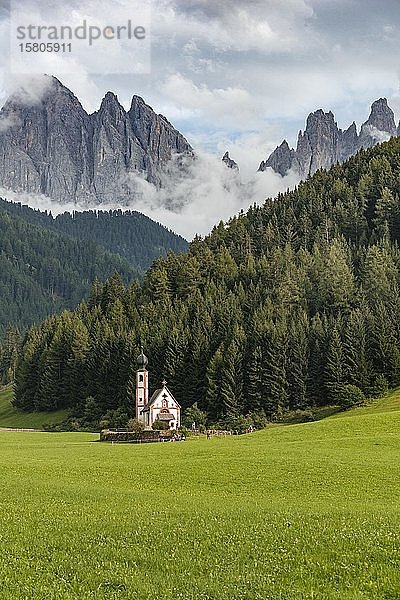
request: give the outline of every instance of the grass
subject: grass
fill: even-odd
[[[28,413],[17,410],[12,406],[11,401],[13,395],[12,386],[8,386],[0,389],[0,427],[13,428],[42,429],[44,424],[57,424],[63,421],[66,417],[66,411],[61,410],[50,413],[46,412],[36,412]]]
[[[400,411],[400,387],[391,391],[383,397],[370,402],[364,406],[358,407],[348,412],[338,413],[331,418],[340,418],[350,414],[354,416],[372,414],[378,414],[384,412]]]
[[[230,600],[391,600],[400,599],[400,405],[397,410],[363,413],[361,409],[314,423],[276,427],[245,436],[150,445],[125,445],[93,443],[97,434],[0,433],[1,504],[0,519],[0,599],[47,599]]]

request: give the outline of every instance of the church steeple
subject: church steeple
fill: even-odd
[[[148,402],[148,372],[147,370],[148,360],[144,353],[143,346],[141,348],[141,352],[137,359],[137,364],[138,368],[136,372],[136,418],[144,423],[145,421],[145,415],[141,412]]]
[[[148,359],[144,354],[144,350],[142,345],[141,348],[141,353],[138,357],[137,359],[137,363],[138,367],[144,369],[147,367],[148,363]]]

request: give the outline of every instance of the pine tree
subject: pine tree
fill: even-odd
[[[279,323],[271,324],[268,331],[264,334],[262,348],[264,360],[263,363],[263,377],[265,384],[265,390],[264,409],[266,414],[270,416],[275,416],[280,415],[288,409],[288,385],[286,368],[287,352],[287,329],[285,321]]]
[[[344,383],[345,385],[344,377],[343,348],[341,338],[337,326],[334,325],[330,335],[327,353],[325,375],[325,385],[329,394],[329,400],[332,404],[336,404],[342,402]]]
[[[292,409],[304,409],[308,407],[307,388],[307,383],[309,352],[309,344],[308,319],[306,313],[300,313],[290,322],[288,334],[288,352],[286,369],[288,386],[289,404]]]
[[[223,362],[223,350],[221,345],[216,351],[209,363],[206,375],[207,388],[206,389],[206,405],[205,407],[211,421],[216,420],[223,414],[223,407],[221,395],[222,366]]]
[[[242,352],[241,347],[242,341],[240,333],[236,331],[234,337],[225,349],[222,357],[221,376],[221,386],[220,391],[224,414],[231,416],[239,416],[243,410],[243,371]]]
[[[367,325],[370,320],[367,308],[363,306],[363,310],[359,309],[353,310],[350,314],[345,328],[343,349],[344,369],[346,380],[350,383],[360,388],[362,391],[367,392],[370,386],[371,380],[371,376],[373,372],[371,363],[368,357],[367,334]]]

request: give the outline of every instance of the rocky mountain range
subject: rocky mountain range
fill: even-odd
[[[164,116],[156,114],[139,96],[133,96],[130,108],[127,112],[113,93],[108,92],[101,103],[100,109],[92,114],[88,114],[73,93],[53,77],[46,77],[45,90],[39,102],[28,102],[19,93],[10,97],[0,112],[0,186],[14,191],[45,195],[61,202],[80,202],[84,204],[94,204],[121,201],[134,192],[129,184],[130,174],[134,173],[158,187],[161,183],[162,175],[172,157],[193,156],[193,150],[187,141]]]
[[[0,188],[33,194],[42,194],[62,203],[77,203],[88,206],[103,204],[123,204],[134,206],[143,179],[158,188],[169,181],[171,173],[185,178],[188,166],[195,157],[194,151],[183,135],[162,115],[158,114],[137,95],[133,96],[129,110],[125,110],[114,93],[107,92],[97,112],[89,114],[70,90],[54,77],[45,76],[41,97],[33,101],[19,91],[9,98],[0,112]],[[400,125],[396,127],[394,114],[384,97],[372,103],[370,116],[358,131],[354,121],[346,131],[339,128],[331,111],[317,110],[308,116],[305,129],[299,132],[296,150],[291,148],[285,139],[259,167],[257,171],[265,171],[268,167],[283,176],[292,170],[303,180],[320,168],[328,168],[337,162],[343,162],[362,148],[366,148],[400,134]],[[238,166],[227,151],[221,159],[226,167],[238,173]]]
[[[276,172],[283,176],[290,170],[294,171],[303,179],[311,175],[321,168],[327,169],[337,162],[343,162],[362,148],[366,148],[387,140],[391,137],[400,135],[400,125],[396,127],[393,110],[388,106],[387,98],[381,98],[373,102],[368,120],[362,125],[359,133],[355,121],[344,131],[338,127],[331,110],[326,113],[320,109],[312,113],[308,116],[304,132],[299,132],[296,150],[290,147],[285,139],[266,160],[261,162],[258,170],[264,172],[269,166]]]

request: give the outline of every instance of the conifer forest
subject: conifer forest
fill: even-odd
[[[329,405],[349,407],[400,383],[400,139],[392,138],[389,142],[360,152],[343,164],[317,173],[294,189],[215,226],[206,238],[195,237],[186,252],[169,252],[167,256],[156,258],[142,280],[127,277],[127,271],[117,265],[114,273],[103,283],[95,279],[85,299],[74,310],[69,307],[55,313],[20,335],[12,328],[5,333],[1,355],[2,376],[15,377],[15,406],[25,411],[67,408],[76,423],[98,426],[104,418],[117,425],[133,415],[136,359],[142,342],[149,360],[150,386],[155,389],[164,377],[183,409],[195,405],[207,414],[208,424],[225,424],[244,417],[276,419],[288,411],[305,411]]]

